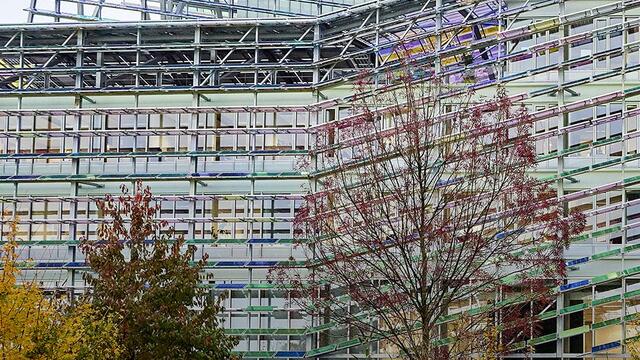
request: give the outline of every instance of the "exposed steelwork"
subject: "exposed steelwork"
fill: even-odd
[[[31,25],[0,25],[0,209],[19,216],[25,275],[38,277],[46,288],[81,292],[85,287],[81,274],[87,267],[77,247],[80,238],[95,238],[100,216],[93,202],[108,193],[117,193],[119,184],[141,180],[150,185],[163,211],[159,214],[211,259],[206,269],[216,276],[207,286],[227,295],[225,316],[230,332],[243,338],[237,350],[246,358],[347,358],[371,353],[383,359],[384,340],[362,344],[346,330],[303,315],[287,304],[288,297],[265,280],[268,269],[299,254],[293,246],[292,220],[303,196],[329,169],[300,170],[299,159],[325,156],[340,146],[338,129],[335,143],[318,143],[317,134],[337,129],[355,116],[349,112],[353,96],[351,83],[363,74],[372,75],[379,85],[387,85],[387,75],[399,67],[399,56],[407,53],[427,70],[415,76],[417,82],[437,79],[483,94],[505,85],[512,99],[527,104],[534,119],[540,178],[555,183],[561,202],[588,215],[588,228],[567,252],[568,282],[559,288],[557,301],[541,315],[541,334],[528,342],[541,358],[624,358],[625,342],[638,334],[631,324],[640,310],[640,220],[640,101],[640,1],[528,0],[521,2],[498,0],[464,1],[418,0],[339,1],[326,0],[30,0],[25,5]],[[482,305],[471,298],[465,311]],[[506,358],[524,357],[516,352]]]
[[[233,18],[278,17],[278,16],[293,17],[314,16],[344,10],[359,3],[364,3],[366,0],[270,0],[266,1],[256,0],[142,0],[138,1],[108,0],[30,0],[29,13],[29,22],[33,22],[37,17],[52,18],[56,21],[70,20],[85,21],[122,20],[123,17],[146,20],[212,19]]]

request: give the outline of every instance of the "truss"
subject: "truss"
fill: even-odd
[[[460,6],[453,4],[442,6],[444,22],[439,28],[435,23],[436,12],[432,0],[410,1],[384,1],[352,7],[349,12],[333,13],[314,18],[260,19],[250,20],[234,19],[191,22],[161,22],[36,25],[19,29],[9,26],[0,27],[0,44],[4,44],[0,66],[0,88],[13,94],[63,91],[81,93],[147,92],[152,91],[263,90],[320,88],[348,83],[365,71],[381,73],[397,66],[397,46],[409,44],[418,61],[430,63],[439,58],[453,79],[466,72],[484,73],[485,80],[496,81],[495,68],[497,64],[515,60],[512,52],[505,53],[506,45],[546,30],[548,25],[519,27],[498,31],[498,25],[523,12],[557,4],[557,0],[534,0],[512,9],[500,9],[497,2],[486,1]],[[562,26],[620,11],[621,7],[632,8],[638,4],[626,1],[613,6],[609,4],[593,10],[569,15],[551,26]],[[440,35],[448,39],[439,51],[432,52],[434,39]],[[464,66],[463,58],[474,59]]]

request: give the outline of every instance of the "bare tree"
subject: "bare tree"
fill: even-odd
[[[550,185],[529,176],[536,163],[536,155],[530,135],[532,122],[524,106],[515,105],[501,88],[493,98],[483,98],[462,88],[436,80],[415,81],[416,73],[429,74],[430,69],[407,65],[401,71],[389,74],[389,82],[397,85],[374,88],[365,77],[358,83],[350,114],[344,118],[317,127],[314,165],[318,168],[313,189],[296,215],[296,236],[308,259],[305,268],[281,267],[272,271],[272,278],[292,291],[294,302],[307,312],[345,329],[362,341],[381,340],[382,350],[412,359],[469,358],[479,356],[487,349],[500,353],[514,348],[535,335],[538,308],[548,303],[565,270],[562,256],[571,236],[581,231],[585,219],[579,214],[566,214]]]

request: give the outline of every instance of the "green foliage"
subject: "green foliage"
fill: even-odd
[[[19,273],[16,263],[18,258],[16,236],[16,220],[14,219],[8,233],[3,235],[7,240],[0,253],[0,258],[2,265],[2,271],[0,271],[0,359],[24,359],[35,358],[29,355],[39,346],[38,340],[45,332],[53,314],[51,303],[45,298],[39,288],[30,283],[17,287],[17,277]]]
[[[102,316],[88,303],[80,303],[72,306],[63,304],[44,325],[43,331],[36,336],[36,346],[29,352],[29,359],[84,360],[103,360],[116,359],[121,356],[122,350],[118,341],[118,328],[112,316]]]
[[[98,228],[99,242],[84,241],[82,248],[95,275],[87,275],[86,280],[92,287],[91,298],[96,309],[105,314],[113,314],[119,323],[120,341],[124,349],[123,359],[228,359],[232,357],[230,352],[237,342],[234,338],[226,337],[216,315],[222,310],[219,299],[215,300],[206,289],[200,287],[200,274],[206,259],[191,264],[195,253],[195,246],[186,247],[182,236],[176,237],[172,228],[167,228],[165,223],[154,218],[159,209],[152,205],[152,196],[150,190],[137,183],[132,194],[123,186],[123,194],[117,199],[109,197],[97,206],[109,221]]]
[[[20,272],[16,264],[18,258],[16,232],[17,221],[14,219],[8,232],[2,236],[7,240],[0,252],[0,263],[2,267],[0,271],[0,359],[5,360],[35,359],[78,360],[104,360],[118,358],[121,352],[118,342],[118,330],[111,316],[98,315],[90,304],[83,303],[72,305],[63,299],[45,297],[40,288],[32,282],[18,284],[17,277]]]

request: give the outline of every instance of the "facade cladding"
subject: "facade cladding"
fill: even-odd
[[[45,288],[83,292],[85,264],[77,245],[80,238],[94,239],[101,216],[93,202],[108,193],[118,194],[120,185],[143,179],[163,208],[160,215],[209,257],[207,271],[215,276],[209,283],[213,292],[226,294],[225,326],[242,340],[236,349],[247,358],[350,358],[378,352],[380,344],[349,341],[349,331],[304,316],[289,305],[288,293],[276,290],[266,279],[269,268],[299,254],[292,246],[294,210],[324,169],[300,170],[297,165],[305,156],[313,164],[315,136],[349,114],[353,80],[368,69],[381,75],[398,67],[396,45],[406,46],[417,62],[430,63],[442,79],[490,94],[500,82],[514,99],[526,103],[534,119],[539,162],[538,175],[556,183],[559,199],[587,214],[588,227],[565,254],[570,271],[555,303],[544,312],[540,336],[530,341],[538,358],[623,358],[626,340],[637,336],[636,316],[640,311],[640,155],[638,151],[640,135],[640,0],[536,0],[518,1],[377,0],[268,0],[221,1],[209,0],[30,0],[29,25],[0,25],[0,208],[10,216],[17,215],[23,255],[26,277],[36,277]],[[9,219],[4,217],[1,230],[6,233]]]

